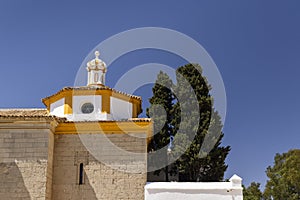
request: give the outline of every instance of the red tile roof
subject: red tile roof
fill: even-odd
[[[54,119],[59,120],[65,122],[73,122],[71,121],[66,121],[66,118],[58,117],[55,116],[48,113],[47,109],[32,108],[20,109],[15,108],[13,109],[0,109],[0,118],[35,118]],[[118,120],[116,121],[123,122],[150,122],[151,120],[151,118],[128,118],[130,119]],[[85,121],[73,121],[77,123],[83,123],[87,121]],[[96,122],[111,122],[109,121],[104,120],[102,121],[93,121]],[[115,121],[116,120],[111,120],[111,121]]]
[[[80,87],[65,87],[56,93],[50,96],[44,98],[43,101],[44,101],[64,91],[81,90],[109,90],[113,92],[114,92],[127,96],[131,98],[133,98],[141,100],[141,97],[140,96],[132,95],[119,91],[116,90],[106,86],[96,86],[98,87],[92,86],[82,86]]]

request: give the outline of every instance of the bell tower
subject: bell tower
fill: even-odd
[[[95,51],[95,59],[92,60],[87,63],[87,68],[86,68],[88,72],[88,81],[87,86],[104,86],[105,84],[105,76],[107,69],[105,62],[104,62],[100,59],[99,58],[100,54],[99,51]]]
[[[57,93],[43,99],[43,103],[47,106],[47,109],[51,115],[67,118],[70,121],[95,121],[104,120],[108,121],[115,120],[125,120],[133,118],[137,118],[142,111],[142,101],[141,97],[118,91],[105,85],[105,76],[107,69],[106,63],[99,58],[100,52],[95,50],[95,58],[87,62],[87,76],[88,74],[87,86],[71,87],[65,87]]]

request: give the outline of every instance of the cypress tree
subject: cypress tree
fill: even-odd
[[[154,171],[156,175],[159,175],[161,166],[167,166],[161,170],[165,173],[165,181],[169,181],[168,176],[169,169],[168,168],[168,159],[167,150],[161,150],[165,147],[169,145],[170,141],[170,137],[172,134],[173,128],[170,126],[173,119],[172,111],[173,107],[174,96],[171,90],[173,86],[172,81],[165,72],[160,71],[157,77],[156,83],[152,89],[153,95],[149,100],[151,106],[146,111],[148,117],[151,117],[154,125],[153,130],[154,134],[148,146],[148,166],[151,166],[147,171],[152,171],[151,167],[158,170]]]
[[[218,113],[214,109],[212,105],[213,100],[210,94],[211,87],[207,82],[206,78],[202,76],[202,72],[201,67],[197,64],[188,64],[180,67],[176,71],[176,78],[177,82],[175,86],[167,75],[161,72],[158,75],[157,81],[153,88],[153,96],[150,100],[151,108],[147,109],[147,113],[153,112],[152,118],[154,123],[154,135],[148,150],[153,152],[157,152],[161,149],[169,144],[171,135],[174,136],[174,140],[171,155],[171,159],[175,164],[175,170],[179,175],[179,181],[222,181],[227,167],[225,160],[230,150],[229,146],[224,147],[220,146],[223,136],[221,119]],[[166,154],[157,154],[153,162],[166,162]],[[149,162],[150,166],[156,164]],[[169,172],[167,168],[163,170]],[[157,107],[154,105],[161,105]]]

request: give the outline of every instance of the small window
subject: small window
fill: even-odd
[[[81,110],[82,113],[87,114],[92,113],[94,110],[94,105],[91,103],[86,103],[82,105]]]
[[[84,176],[83,163],[80,163],[79,168],[79,185],[82,185],[84,182]]]

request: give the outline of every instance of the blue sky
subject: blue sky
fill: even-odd
[[[299,148],[300,137],[299,130],[300,96],[299,92],[300,78],[300,11],[300,2],[296,0],[282,1],[270,0],[262,1],[258,0],[246,1],[232,0],[222,1],[150,1],[31,1],[1,0],[0,5],[0,85],[1,94],[0,108],[23,107],[42,107],[41,98],[51,95],[65,86],[72,86],[78,69],[86,56],[97,44],[115,34],[129,29],[148,26],[169,28],[184,33],[199,42],[207,51],[216,63],[224,81],[227,97],[227,115],[224,127],[225,136],[223,145],[231,145],[232,149],[227,160],[229,167],[225,177],[228,178],[235,173],[242,177],[246,185],[253,181],[266,182],[265,168],[272,164],[275,154],[285,152],[292,148]],[[107,82],[109,86],[131,67],[145,63],[156,62],[175,67],[185,64],[183,60],[165,52],[146,50],[131,53],[123,56],[111,65],[107,74]],[[144,97],[144,103],[151,94],[149,87],[149,92]]]

